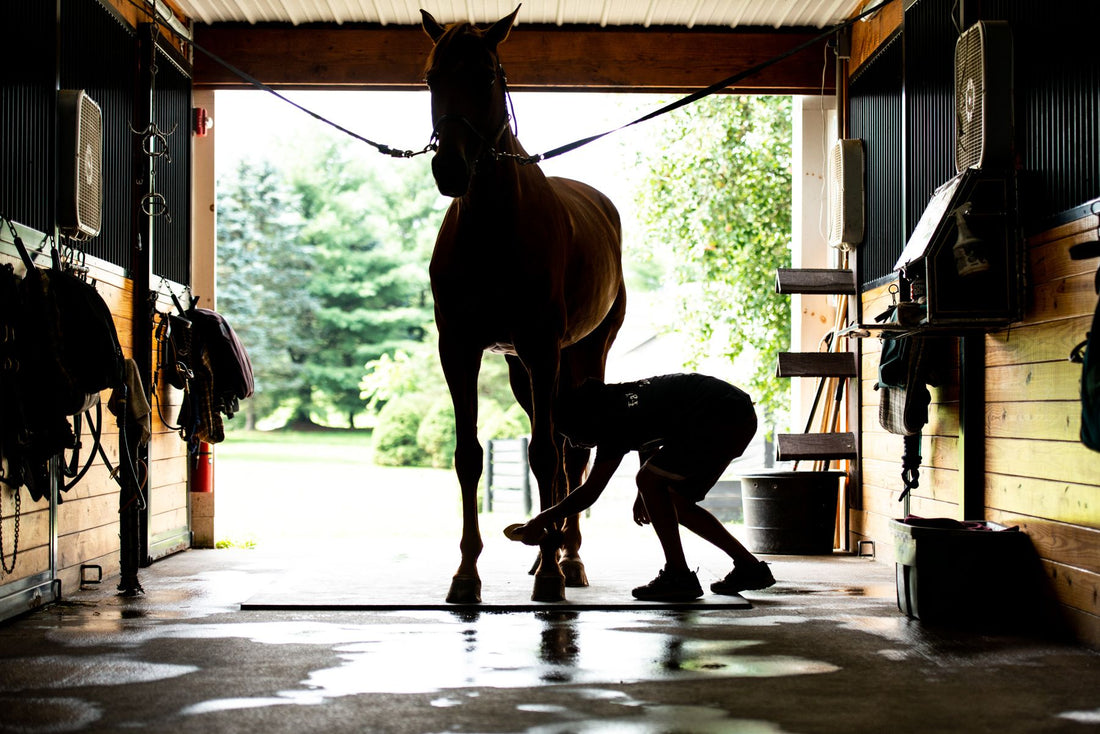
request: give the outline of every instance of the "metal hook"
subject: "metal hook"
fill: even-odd
[[[141,202],[141,206],[144,213],[150,216],[164,216],[169,224],[172,220],[170,215],[165,197],[161,194],[157,192],[151,192],[142,197]]]

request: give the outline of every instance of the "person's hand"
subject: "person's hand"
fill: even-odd
[[[636,497],[633,507],[633,515],[635,523],[640,526],[645,525],[650,523],[650,519],[640,492]]]

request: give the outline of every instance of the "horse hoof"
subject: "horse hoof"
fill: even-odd
[[[564,559],[559,563],[565,578],[565,585],[568,587],[585,587],[589,586],[583,562],[578,559]]]
[[[565,601],[565,579],[561,576],[536,576],[531,601],[542,602],[556,602]]]
[[[447,603],[458,604],[476,604],[481,603],[481,582],[478,576],[459,576],[455,575],[452,579],[451,585],[446,599]]]

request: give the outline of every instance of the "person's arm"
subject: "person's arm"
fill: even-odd
[[[520,531],[523,543],[536,546],[546,530],[555,523],[589,508],[601,495],[620,464],[625,451],[597,451],[597,456],[586,481],[567,495],[564,499],[552,507],[541,512],[525,524]]]

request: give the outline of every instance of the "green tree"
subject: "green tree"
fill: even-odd
[[[218,309],[227,317],[247,349],[252,362],[256,387],[254,397],[242,404],[246,429],[254,428],[257,419],[273,411],[294,388],[299,367],[291,360],[292,347],[300,338],[298,326],[313,310],[305,287],[309,272],[300,266],[309,260],[309,253],[301,251],[302,243],[298,235],[302,225],[296,198],[290,190],[281,171],[270,161],[239,160],[229,175],[218,182],[217,238],[218,244],[217,280],[218,284]]]
[[[681,109],[661,131],[657,153],[647,153],[641,161],[648,171],[648,183],[639,189],[640,216],[646,228],[646,243],[651,259],[669,263],[675,275],[677,308],[671,323],[696,338],[692,366],[704,358],[721,356],[733,361],[745,353],[753,358],[753,369],[747,387],[763,410],[768,431],[789,409],[789,388],[773,376],[778,352],[787,348],[790,338],[790,300],[775,294],[776,269],[790,265],[791,215],[791,101],[789,97],[725,95],[707,98]]]
[[[452,466],[454,446],[454,417],[450,398],[438,359],[434,326],[429,328],[429,338],[407,350],[401,349],[369,363],[361,384],[362,396],[376,422],[374,438],[375,462],[385,465],[413,465]],[[499,355],[484,354],[478,385],[479,419],[479,439],[523,436],[530,433],[529,420],[512,395],[505,360]]]
[[[367,165],[358,148],[349,148],[344,141],[331,135],[319,137],[291,172],[291,185],[299,199],[303,225],[300,237],[313,255],[308,291],[316,305],[307,346],[297,355],[303,371],[293,423],[311,423],[315,414],[330,410],[345,416],[349,426],[354,427],[354,416],[364,410],[359,385],[366,363],[423,339],[432,314],[427,269],[430,246],[442,206],[425,163],[381,161],[381,165]]]

